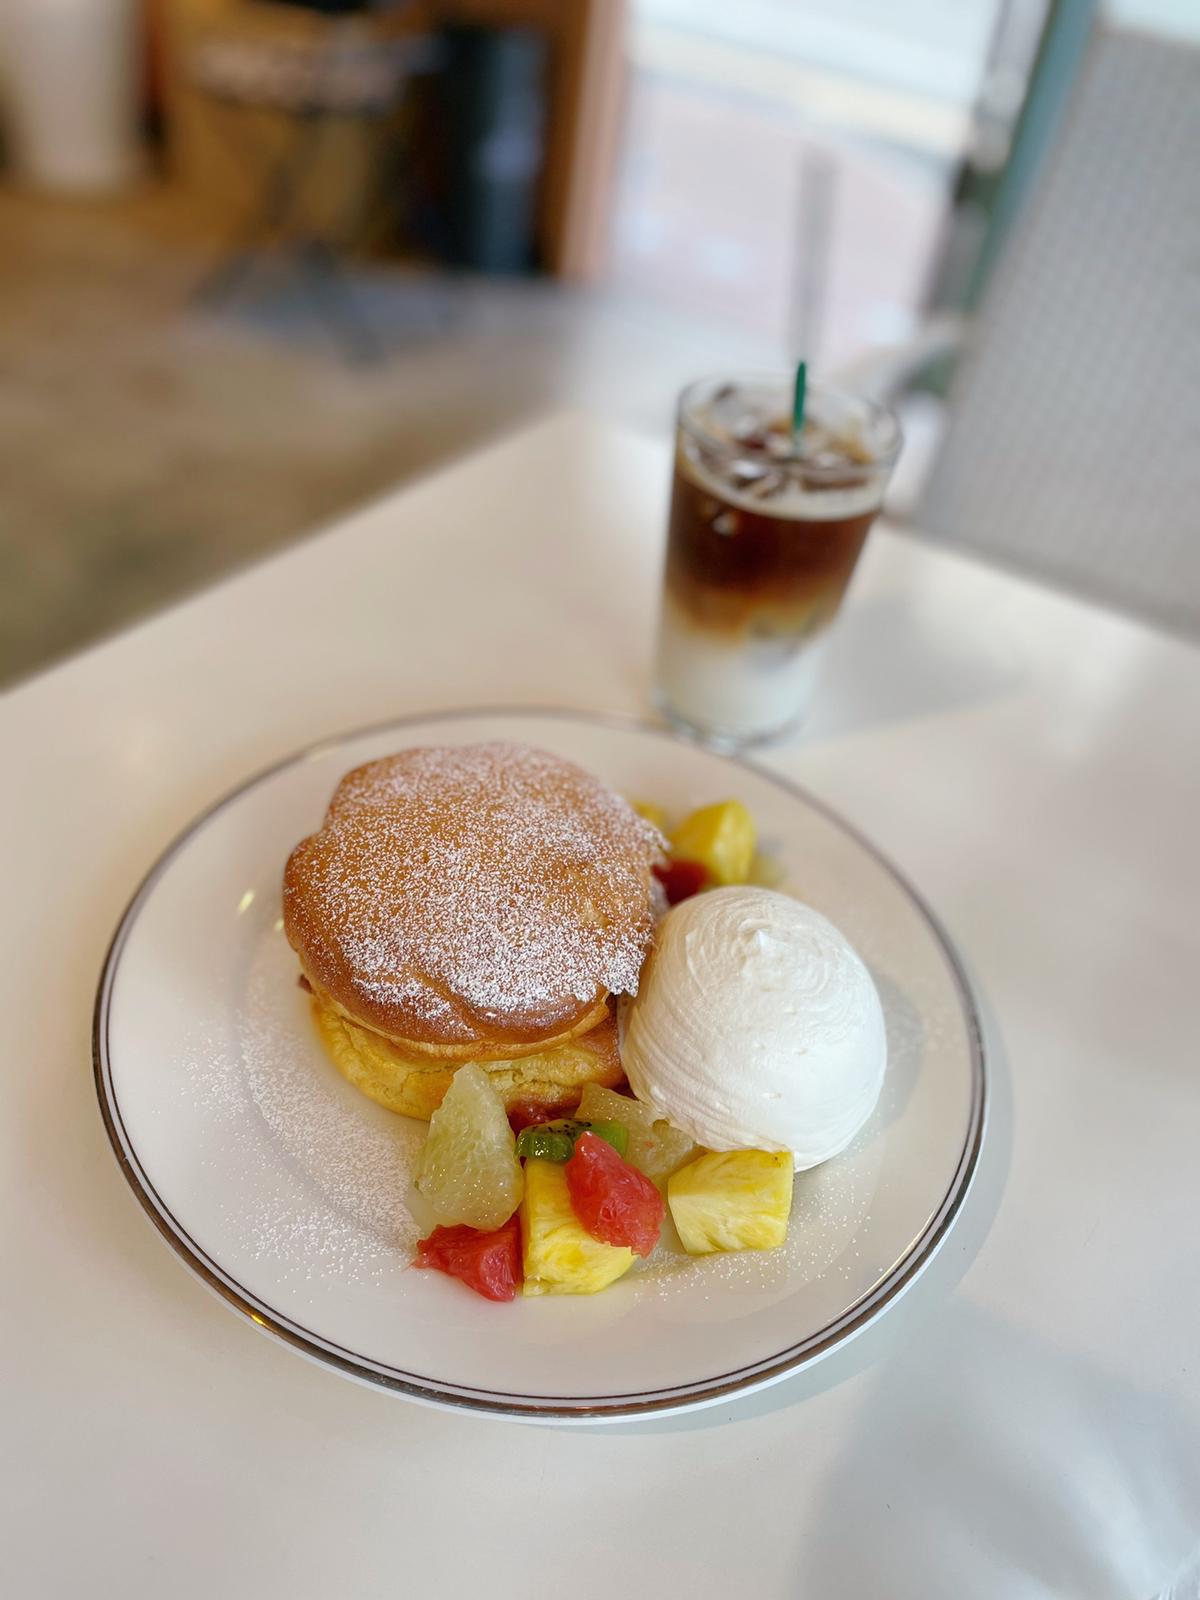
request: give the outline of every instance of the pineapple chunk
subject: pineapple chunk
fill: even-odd
[[[653,802],[639,801],[632,801],[632,808],[637,814],[657,828],[665,835],[668,831],[667,822],[667,813],[663,807]]]
[[[708,1153],[672,1175],[667,1184],[668,1201],[675,1226],[686,1251],[693,1255],[748,1249],[770,1249],[782,1245],[786,1239],[792,1197],[794,1164],[792,1154],[748,1150]]]
[[[525,1194],[520,1210],[524,1276],[523,1293],[528,1296],[550,1294],[592,1294],[604,1288],[628,1271],[634,1261],[632,1249],[610,1245],[593,1238],[577,1219],[571,1205],[563,1164],[532,1158],[525,1163]]]
[[[721,886],[745,883],[749,875],[756,849],[756,831],[752,815],[740,801],[731,800],[703,807],[687,816],[669,837],[673,857],[699,862],[706,868],[713,882]]]

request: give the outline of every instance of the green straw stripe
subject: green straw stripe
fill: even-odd
[[[804,418],[807,378],[807,366],[805,361],[800,361],[797,366],[795,379],[793,413],[793,432],[798,435],[802,430]]]

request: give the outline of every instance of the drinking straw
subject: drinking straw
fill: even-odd
[[[793,415],[792,422],[794,435],[798,437],[803,428],[807,377],[807,361],[801,360],[797,364],[794,389]]]

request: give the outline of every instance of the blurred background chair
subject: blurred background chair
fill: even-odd
[[[233,296],[263,259],[283,245],[318,316],[329,325],[350,360],[374,360],[384,352],[381,342],[359,305],[341,263],[343,253],[369,235],[385,193],[380,178],[390,146],[389,129],[414,71],[428,58],[420,36],[398,39],[381,35],[372,20],[382,11],[398,11],[405,0],[261,0],[250,12],[284,6],[313,13],[313,26],[301,34],[210,25],[192,43],[183,67],[195,88],[225,110],[224,123],[235,159],[257,171],[255,197],[235,240],[199,286],[198,298],[215,305]],[[345,127],[360,130],[365,145],[364,176],[346,204],[318,204],[312,189],[322,174],[320,151],[332,132]],[[263,140],[256,115],[273,112],[290,126],[283,142]]]
[[[0,0],[0,569],[0,681],[225,571],[374,493],[552,407],[574,406],[665,437],[676,391],[698,372],[780,366],[803,350],[821,378],[865,358],[872,383],[900,393],[908,437],[889,510],[926,532],[1183,628],[1196,628],[1195,465],[1188,335],[1195,322],[1198,0],[668,0],[419,0],[347,11],[323,0]],[[206,275],[223,316],[204,313],[192,292]]]
[[[1030,571],[1037,576],[1192,634],[1200,631],[1200,47],[1108,27],[1042,46],[1040,71],[1055,63],[1056,49],[1082,49],[1083,59],[1053,138],[1035,125],[1046,146],[1038,171],[1018,135],[1005,167],[1025,189],[1020,210],[996,186],[992,225],[966,224],[977,240],[968,262],[953,223],[929,302],[930,322],[913,343],[856,365],[850,375],[898,398],[910,421],[912,452],[896,506],[921,533]],[[1034,75],[1029,99],[1038,125],[1049,117]],[[967,182],[959,206],[975,203]]]

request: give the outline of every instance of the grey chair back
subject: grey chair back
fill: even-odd
[[[950,389],[947,431],[913,517],[918,527],[935,537],[1024,568],[1051,581],[1186,632],[1200,633],[1200,48],[1121,31],[1097,32],[1039,183],[998,262]]]

